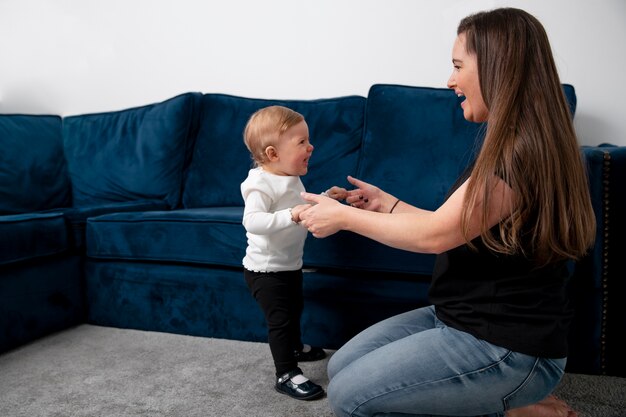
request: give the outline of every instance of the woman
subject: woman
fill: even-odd
[[[432,305],[389,318],[361,332],[335,353],[329,363],[328,399],[337,416],[409,415],[466,416],[576,416],[576,412],[550,394],[564,373],[567,353],[567,330],[571,315],[566,299],[567,260],[581,258],[593,243],[595,226],[583,161],[545,30],[536,18],[519,9],[504,8],[470,15],[460,22],[452,52],[453,72],[447,85],[465,99],[461,104],[466,120],[487,123],[485,138],[476,160],[451,190],[447,199],[435,212],[416,208],[373,185],[348,177],[357,188],[348,192],[347,206],[322,196],[304,193],[305,200],[316,204],[300,215],[303,224],[314,236],[322,238],[341,230],[352,231],[396,248],[417,252],[438,254],[429,295]]]

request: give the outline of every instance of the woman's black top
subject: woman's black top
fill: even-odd
[[[537,270],[522,256],[508,256],[490,253],[479,238],[472,242],[477,245],[479,251],[475,252],[466,245],[460,246],[437,256],[432,282],[429,293],[429,299],[435,306],[438,318],[451,327],[464,331],[498,346],[529,355],[550,358],[567,357],[567,336],[571,315],[567,300],[566,287],[568,271],[564,261]]]
[[[567,356],[567,335],[572,312],[568,304],[566,285],[569,274],[565,261],[538,268],[524,256],[499,254],[490,252],[479,237],[472,242],[478,250],[462,245],[437,256],[429,296],[430,301],[435,307],[438,318],[449,326],[466,332],[494,344],[520,353],[547,358],[561,358]]]

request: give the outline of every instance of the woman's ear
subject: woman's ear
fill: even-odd
[[[278,158],[278,153],[275,147],[273,146],[267,146],[265,150],[265,154],[267,158],[270,162],[273,162],[277,160]]]

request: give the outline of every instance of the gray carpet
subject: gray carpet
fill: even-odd
[[[36,341],[0,356],[0,417],[75,416],[172,416],[319,417],[332,416],[326,398],[309,402],[297,401],[275,392],[273,388],[273,368],[267,344],[185,336],[84,325]],[[626,378],[604,377],[567,374],[556,393],[577,409],[583,417],[626,417]],[[325,361],[301,364],[306,376],[323,386],[328,386]]]

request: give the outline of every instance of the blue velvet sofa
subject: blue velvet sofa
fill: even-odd
[[[266,341],[263,315],[246,288],[241,267],[246,241],[242,221],[243,205],[239,187],[252,163],[241,136],[247,119],[256,109],[273,104],[285,105],[305,115],[315,149],[308,174],[302,178],[307,190],[320,193],[332,185],[348,186],[345,178],[349,174],[373,183],[418,206],[434,210],[442,201],[451,184],[475,155],[485,127],[464,121],[457,97],[451,90],[393,85],[373,85],[367,95],[314,100],[271,100],[189,92],[158,103],[112,112],[61,117],[52,115],[0,115],[0,351],[11,349],[52,332],[82,323],[211,337],[256,341]],[[342,232],[325,239],[308,238],[305,247],[303,338],[306,342],[333,349],[338,347],[363,328],[383,318],[427,303],[426,295],[435,256],[397,251],[348,232]],[[589,181],[598,227],[596,246],[584,260],[572,265],[573,276],[569,284],[575,309],[570,341],[569,372],[626,376],[626,361],[621,353],[626,347],[620,336],[626,329],[626,310],[620,306],[620,296],[626,292],[624,208],[626,197],[620,188],[626,178],[626,147],[606,145],[580,148],[588,164]],[[577,97],[572,85],[563,85],[574,115]]]

